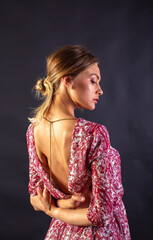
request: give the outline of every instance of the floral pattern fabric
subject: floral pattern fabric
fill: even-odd
[[[87,186],[89,186],[88,182],[92,182],[92,195],[87,214],[88,220],[93,224],[88,227],[71,225],[57,219],[52,219],[49,229],[44,240],[83,240],[87,239],[92,240],[131,240],[126,211],[122,200],[123,192],[124,194],[121,178],[121,169],[120,156],[117,150],[114,149],[110,144],[109,135],[105,127],[96,123],[91,122],[81,118],[78,118],[72,134],[71,152],[70,156],[69,171],[69,178],[68,189],[73,193],[79,193],[84,191]],[[57,199],[65,198],[69,198],[69,196],[65,194],[58,188],[54,182],[50,184],[48,175],[43,168],[36,151],[33,131],[34,129],[34,125],[30,124],[27,131],[27,142],[29,157],[29,193],[34,197],[37,193],[36,191],[38,186],[43,189],[44,185],[47,187],[53,197]]]

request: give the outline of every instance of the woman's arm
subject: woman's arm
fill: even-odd
[[[88,208],[76,209],[63,209],[55,206],[54,200],[52,197],[51,206],[51,210],[49,210],[49,193],[46,187],[45,187],[43,191],[40,188],[36,190],[38,195],[33,197],[30,197],[30,201],[36,211],[43,211],[48,215],[53,218],[56,218],[69,224],[81,226],[90,226],[91,224],[91,223],[87,218],[87,214]]]
[[[88,204],[87,206],[85,199],[86,201],[86,198],[80,194],[76,194],[78,195],[73,195],[68,199],[60,199],[56,200],[56,203],[57,207],[61,208],[70,209],[74,209],[79,207],[83,207],[82,206],[84,202],[84,206],[86,206],[86,207],[90,205]]]
[[[71,197],[67,199],[57,199],[56,202],[56,206],[60,208],[72,209],[79,208],[85,208],[89,206],[89,195],[88,197],[86,196],[82,196],[81,194],[77,194],[75,195],[71,195]],[[36,196],[30,196],[30,202],[33,207],[36,211],[39,211],[39,207],[38,202],[39,198],[37,194]]]
[[[56,200],[56,203],[57,207],[65,209],[72,209],[79,208],[81,206],[83,209],[82,205],[84,205],[84,209],[85,208],[89,206],[89,204],[84,203],[85,199],[85,197],[80,195],[73,195],[68,199],[60,199]],[[37,194],[36,196],[30,196],[30,202],[33,207],[36,211],[39,211],[39,206],[38,202],[39,198]],[[85,204],[82,204],[83,203]]]
[[[90,226],[92,225],[90,221],[88,220],[87,215],[88,208],[76,209],[63,209],[55,207],[56,208],[50,211],[47,208],[46,214],[50,216],[65,222],[68,224],[80,226]]]

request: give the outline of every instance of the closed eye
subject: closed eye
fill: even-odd
[[[92,79],[91,80],[92,85],[93,84],[97,84],[97,82]]]

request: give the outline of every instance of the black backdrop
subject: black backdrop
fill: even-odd
[[[152,106],[153,102],[153,81],[152,77],[153,69],[153,62],[152,58],[153,50],[153,1],[134,1],[99,0],[67,1],[51,0],[37,1],[7,0],[0,3],[0,79],[1,125],[0,137],[1,149],[0,153],[1,165],[0,181],[1,185],[0,196],[0,238],[9,240],[20,239],[24,240],[43,239],[49,226],[50,219],[42,213],[35,212],[29,203],[28,184],[28,158],[25,137],[31,107],[35,107],[38,103],[32,95],[31,90],[37,79],[45,73],[46,56],[53,50],[64,45],[73,44],[80,44],[90,49],[100,60],[102,79],[101,85],[104,93],[95,111],[77,111],[76,115],[105,125],[109,131],[112,146],[119,150],[122,161],[122,179],[125,191],[124,202],[126,206],[132,238],[136,240],[153,240],[152,228],[153,224],[153,194],[152,190],[153,128],[152,122],[153,116]]]

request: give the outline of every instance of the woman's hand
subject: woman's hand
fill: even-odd
[[[84,191],[84,195],[80,194],[82,193],[77,193],[73,195],[68,199],[59,199],[56,201],[56,205],[61,208],[73,209],[80,208],[85,208],[89,207],[89,205],[91,197],[91,189],[89,189]]]
[[[66,199],[58,199],[56,202],[57,207],[62,208],[70,209],[74,209],[80,206],[82,202],[83,203],[85,201],[85,197],[80,194],[75,194],[74,196],[73,194],[70,198]]]
[[[30,201],[32,205],[36,211],[42,211],[46,213],[47,215],[49,208],[49,202],[50,194],[46,187],[45,186],[43,191],[41,188],[38,188],[37,191],[37,196],[31,197],[30,196]],[[53,213],[56,208],[55,203],[53,197],[51,199],[51,213]]]
[[[81,204],[81,203],[85,202],[85,197],[80,193],[77,194],[77,192],[74,196],[73,194],[69,200],[70,206],[70,208],[74,209],[80,206]]]
[[[43,191],[41,188],[38,188],[37,190],[38,202],[39,210],[45,212],[46,214],[46,212],[49,208],[49,192],[45,186],[44,187]]]

